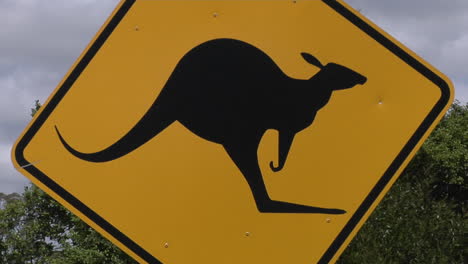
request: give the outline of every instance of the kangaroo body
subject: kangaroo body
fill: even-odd
[[[322,69],[308,80],[293,79],[285,75],[269,56],[257,48],[247,43],[232,39],[216,39],[204,43],[194,48],[180,60],[164,87],[152,105],[138,123],[122,138],[104,150],[92,153],[82,153],[71,147],[64,139],[57,128],[58,136],[67,150],[78,158],[92,162],[104,162],[113,160],[128,154],[154,137],[172,123],[178,121],[193,133],[206,140],[222,145],[244,176],[252,191],[259,212],[294,213],[318,213],[341,214],[344,210],[315,207],[271,200],[268,195],[258,163],[257,149],[261,139],[266,130],[275,129],[279,131],[279,155],[278,166],[270,165],[272,170],[279,171],[284,165],[295,134],[311,125],[318,110],[326,105],[334,90],[346,89],[365,82],[366,78],[343,66],[331,63],[324,66],[311,55],[303,53],[304,59]]]

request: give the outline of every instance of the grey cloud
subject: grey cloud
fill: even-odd
[[[60,77],[57,73],[42,71],[35,69],[30,69],[25,71],[16,71],[9,74],[0,74],[0,86],[2,93],[0,100],[0,143],[11,142],[17,137],[30,119],[30,110],[33,106],[34,99],[39,99],[43,101],[48,93],[54,88]]]
[[[468,7],[468,3],[464,0],[413,0],[409,1],[407,0],[394,0],[390,1],[384,0],[344,0],[349,4],[355,8],[361,10],[365,13],[385,13],[382,15],[395,19],[413,17],[417,17],[420,19],[431,19],[435,17],[443,17],[449,14],[463,14],[464,10]]]
[[[37,98],[43,103],[63,76],[85,47],[118,2],[118,0],[48,0],[47,2],[36,0],[1,0],[0,5],[0,23],[2,27],[0,31],[0,133],[0,192],[21,191],[27,180],[13,169],[8,150],[30,120],[30,110]]]
[[[0,122],[0,142],[8,142],[13,143],[18,137],[20,132],[24,129],[26,125],[29,120],[24,120],[24,122],[20,122],[16,121],[12,122]]]
[[[19,193],[23,191],[25,186],[30,182],[29,180],[18,172],[17,172],[13,169],[11,169],[0,167],[0,192],[6,193],[6,194],[15,192]]]
[[[1,182],[1,183],[0,187],[3,193],[8,194],[16,192],[17,193],[21,193],[23,192],[25,187],[29,182],[25,180],[25,181],[16,182],[12,183],[6,182],[4,183],[2,178],[0,178]],[[1,169],[0,172],[1,173],[2,173]],[[18,177],[22,177],[21,175]]]
[[[33,66],[43,69],[56,70],[60,68],[68,68],[83,49],[103,22],[105,18],[116,4],[116,0],[85,1],[57,0],[50,0],[46,3],[40,1],[12,0],[0,1],[0,22],[3,26],[0,36],[1,41],[0,46],[2,63]]]
[[[464,80],[459,81],[458,79],[454,79],[453,82],[456,89],[456,91],[455,95],[456,99],[462,102],[468,102],[468,78],[464,78]]]
[[[7,193],[17,192],[21,192],[26,184],[30,181],[29,180],[16,171],[11,163],[9,158],[9,154],[11,149],[11,146],[0,144],[0,192]]]

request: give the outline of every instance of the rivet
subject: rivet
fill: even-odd
[[[169,243],[167,241],[164,245],[165,248],[168,248],[169,247]]]
[[[297,0],[296,0],[291,1],[295,4],[296,2],[297,4]]]
[[[245,235],[245,236],[249,237],[251,235],[250,232],[246,232]]]
[[[329,218],[327,218],[326,221],[327,223],[331,223],[331,219]]]
[[[215,18],[218,17],[218,13],[214,12],[216,13],[213,13],[213,17]]]
[[[139,31],[139,27],[137,26],[135,26],[135,31]]]
[[[380,100],[378,102],[379,105],[383,104],[383,102],[384,101]]]

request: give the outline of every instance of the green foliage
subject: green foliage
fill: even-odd
[[[387,194],[338,261],[340,263],[465,263],[467,259],[466,222],[466,212],[468,164],[468,104],[462,105],[456,101],[447,114],[428,139],[404,172]]]
[[[456,209],[462,214],[466,213],[468,186],[468,103],[461,106],[457,101],[451,108],[447,115],[424,145],[422,149],[425,159],[419,162],[413,170],[427,166],[430,168],[425,168],[434,179],[434,189],[432,193],[436,199],[447,199],[455,202]]]
[[[39,101],[40,100],[35,100],[35,104],[33,108],[31,108],[31,116],[34,116],[37,112],[40,109],[41,105]]]
[[[114,264],[137,263],[75,216],[38,188],[34,185],[26,188],[20,199],[9,200],[4,209],[0,209],[0,263],[19,264],[30,263],[65,264],[80,263],[93,264],[110,263]]]
[[[18,193],[6,194],[0,192],[0,208],[4,208],[3,207],[2,205],[12,201],[15,200],[20,199],[21,196]]]
[[[413,183],[401,181],[394,185],[382,202],[369,219],[341,257],[340,263],[459,263],[463,263],[463,248],[464,226],[463,217],[452,210],[445,201],[435,201],[427,195],[431,189],[430,185],[426,182],[419,182]]]

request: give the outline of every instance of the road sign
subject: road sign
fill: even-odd
[[[454,94],[447,78],[341,1],[126,1],[122,2],[25,131],[13,149],[13,161],[23,174],[139,261],[150,263],[324,263],[334,262],[448,108]]]

